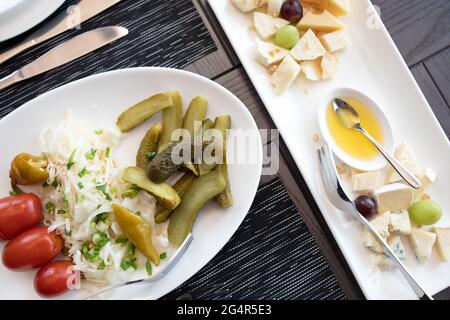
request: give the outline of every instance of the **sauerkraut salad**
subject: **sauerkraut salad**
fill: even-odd
[[[63,237],[65,244],[65,252],[83,276],[82,287],[88,289],[91,285],[99,286],[112,284],[128,280],[152,275],[158,269],[139,252],[123,233],[112,212],[111,203],[118,203],[137,214],[152,224],[153,245],[161,255],[162,260],[170,256],[175,250],[169,243],[167,236],[167,223],[154,225],[154,218],[156,201],[153,196],[121,180],[121,170],[118,166],[114,154],[121,141],[122,134],[116,126],[93,127],[75,119],[70,111],[66,112],[65,119],[55,127],[46,128],[40,135],[41,148],[48,162],[49,179],[38,191],[45,209],[44,222],[49,228],[49,232],[56,230]]]

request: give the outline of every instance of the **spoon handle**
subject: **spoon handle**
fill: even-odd
[[[391,155],[389,153],[386,149],[382,146],[367,132],[361,127],[357,128],[365,137],[371,141],[374,146],[375,146],[391,165],[400,176],[412,187],[418,190],[421,186],[421,183],[410,171]]]

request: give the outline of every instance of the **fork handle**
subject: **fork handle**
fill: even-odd
[[[421,186],[421,182],[404,166],[397,160],[366,131],[361,127],[357,128],[357,130],[362,133],[365,137],[371,141],[373,145],[377,148],[394,169],[412,188],[419,189]]]
[[[417,282],[403,263],[397,256],[390,247],[384,239],[364,217],[358,212],[356,208],[354,208],[356,212],[359,217],[359,219],[384,248],[385,252],[388,256],[396,265],[408,283],[414,291],[420,300],[435,300],[427,294]]]

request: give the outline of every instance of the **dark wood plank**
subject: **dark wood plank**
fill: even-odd
[[[429,73],[435,84],[446,101],[448,106],[450,106],[450,47],[444,50],[431,57],[424,62],[426,68]],[[450,126],[450,122],[446,125]]]
[[[450,0],[394,0],[372,0],[373,4],[379,6],[381,10],[381,17],[388,30],[406,61],[411,66],[417,63],[450,45]]]
[[[434,82],[427,69],[422,63],[410,68],[416,80],[421,88],[429,103],[447,135],[447,137],[450,137],[450,109],[445,101],[442,96],[436,85],[440,86],[443,81]],[[449,73],[447,69],[443,71],[439,70],[435,70],[435,72],[439,72],[437,76],[445,77],[445,76],[449,77]],[[447,86],[446,88],[450,98],[450,82],[447,82]]]

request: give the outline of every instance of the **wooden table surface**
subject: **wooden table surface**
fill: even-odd
[[[450,0],[372,0],[373,4],[380,8],[381,17],[418,83],[429,102],[446,133],[450,138]],[[243,101],[252,114],[259,128],[266,129],[276,128],[234,52],[206,0],[192,0],[196,6],[216,43],[218,50],[190,65],[186,69],[200,74],[212,79],[227,88]],[[272,176],[261,176],[261,184],[269,181],[276,176],[280,178],[314,237],[347,296],[351,299],[364,299],[363,295],[303,179],[283,141],[280,141],[280,170]],[[436,299],[450,299],[450,289],[436,295]],[[265,149],[273,142],[269,137],[263,140]]]

